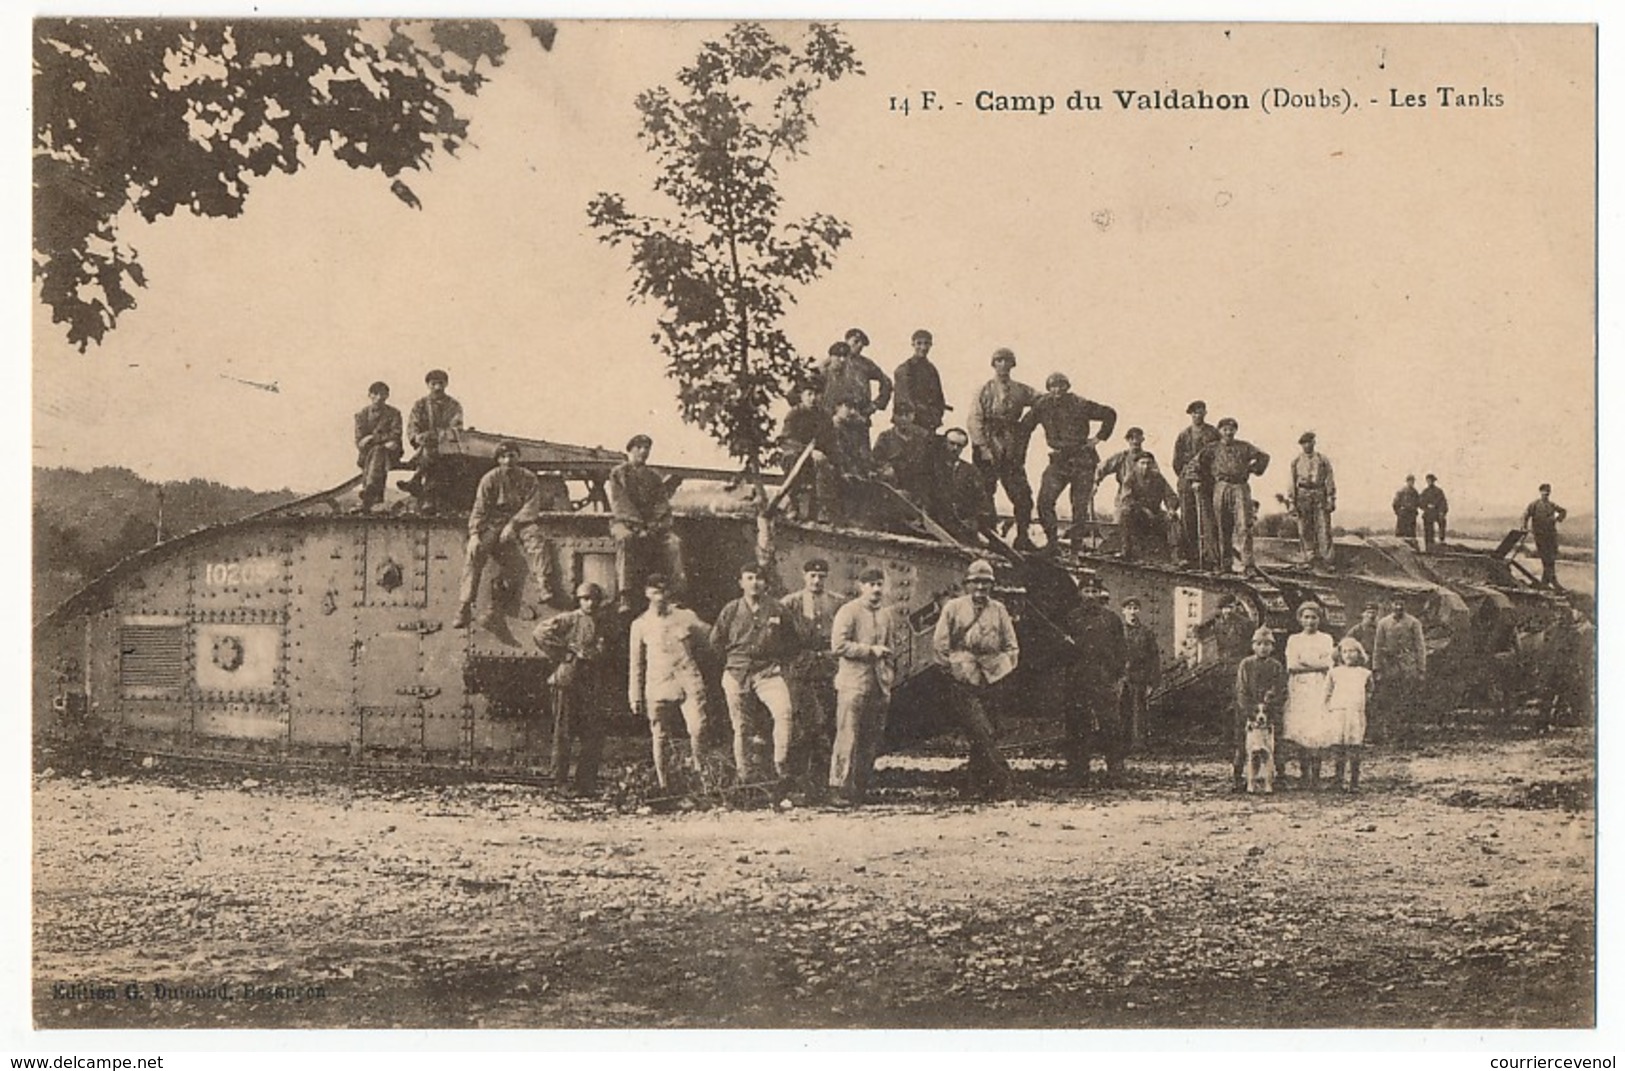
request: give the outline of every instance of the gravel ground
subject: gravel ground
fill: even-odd
[[[990,804],[956,800],[944,759],[884,759],[879,804],[857,811],[711,808],[659,815],[547,798],[528,785],[336,783],[282,773],[182,769],[167,761],[43,754],[34,783],[34,1013],[39,1027],[1583,1027],[1595,1024],[1594,745],[1587,729],[1517,737],[1460,726],[1404,755],[1372,749],[1361,794],[1230,795],[1227,767],[1210,758],[1159,754],[1132,761],[1128,787],[1070,794],[1045,762],[1027,763],[1021,798]]]

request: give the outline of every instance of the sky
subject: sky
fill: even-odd
[[[911,331],[930,328],[950,402],[962,418],[997,346],[1012,347],[1025,382],[1065,371],[1079,393],[1117,408],[1120,428],[1144,426],[1148,447],[1165,459],[1195,397],[1277,459],[1254,494],[1283,492],[1299,433],[1312,428],[1336,468],[1343,509],[1382,512],[1405,474],[1438,473],[1458,519],[1520,511],[1545,480],[1570,507],[1587,507],[1595,491],[1595,40],[1589,27],[852,23],[844,26],[867,72],[823,91],[808,153],[781,168],[787,219],[825,211],[849,222],[854,235],[825,277],[802,289],[787,322],[797,349],[816,358],[849,326],[863,326],[887,371],[907,356]],[[127,227],[150,284],[104,344],[79,355],[35,306],[32,458],[35,465],[125,465],[150,478],[202,477],[258,488],[322,489],[353,474],[350,416],[381,377],[404,412],[430,367],[444,367],[474,427],[617,449],[636,431],[656,437],[655,462],[726,465],[722,451],[682,422],[651,335],[658,308],[630,303],[627,253],[596,241],[584,208],[598,190],[621,191],[636,211],[667,211],[652,189],[653,161],[636,140],[635,94],[672,77],[726,23],[564,22],[550,54],[516,28],[507,60],[467,109],[472,147],[409,180],[425,208],[406,209],[379,175],[320,160],[299,174],[262,180],[239,220],[173,219]],[[1249,111],[1123,110],[1114,90],[1246,93]],[[1273,88],[1347,93],[1355,107],[1263,111],[1261,97]],[[1055,96],[1053,114],[978,111],[980,93]],[[1439,85],[1501,94],[1500,108],[1439,108]],[[1101,111],[1067,112],[1072,90],[1103,97]],[[1429,107],[1393,108],[1394,93],[1426,93]],[[272,394],[226,377],[278,384]],[[942,109],[918,109],[927,89]]]

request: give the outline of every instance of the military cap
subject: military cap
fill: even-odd
[[[962,437],[968,442],[969,438],[968,432],[962,427],[955,426],[946,429],[941,433],[945,439],[949,436],[956,435]]]
[[[1013,367],[1016,363],[1016,357],[1011,349],[1004,347],[1000,347],[993,352],[991,359],[991,363],[996,363],[1001,360],[1008,360]]]
[[[869,338],[863,330],[854,326],[848,330],[844,337],[849,340],[854,340],[861,345],[868,345],[870,341]]]
[[[1070,389],[1071,384],[1069,379],[1064,373],[1058,372],[1054,372],[1047,377],[1045,382],[1046,390],[1057,388]]]
[[[1539,486],[1538,490],[1542,492],[1550,492],[1553,486],[1549,483],[1543,483]]]
[[[877,567],[870,567],[863,570],[859,576],[859,581],[863,583],[885,582],[885,575],[883,570]]]
[[[912,406],[906,403],[895,404],[893,408],[892,423],[895,425],[913,422],[914,410]]]
[[[425,377],[425,384],[431,384],[438,381],[441,385],[447,385],[449,382],[449,375],[443,370],[439,369],[435,369],[428,372]]]
[[[1406,483],[1413,483],[1416,478],[1413,474],[1408,474],[1405,478]]]
[[[1130,596],[1122,600],[1121,606],[1126,609],[1130,607],[1141,608],[1141,600],[1135,596]]]
[[[1429,472],[1425,477],[1426,480],[1430,482],[1437,482],[1437,476]]]
[[[1239,605],[1238,599],[1233,595],[1226,594],[1222,596],[1219,602],[1219,608],[1234,607]]]
[[[387,396],[390,392],[389,386],[384,381],[375,381],[368,387],[368,394],[382,394]]]
[[[829,562],[821,558],[810,558],[803,564],[803,573],[817,573],[828,574],[830,570]]]
[[[664,574],[656,573],[652,573],[644,581],[644,588],[665,591],[668,586],[668,579]]]
[[[1266,626],[1260,626],[1253,634],[1250,642],[1255,644],[1261,641],[1270,643],[1273,646],[1275,638],[1272,630]]]
[[[1218,421],[1217,428],[1222,430],[1226,425],[1239,430],[1239,423],[1234,417],[1224,417]]]
[[[1306,431],[1300,436],[1298,441],[1300,444],[1314,442],[1316,441],[1316,434],[1312,431]]]
[[[1125,438],[1130,440],[1137,439],[1144,440],[1145,433],[1141,427],[1130,427],[1125,434]]]
[[[588,581],[579,584],[575,591],[575,597],[579,599],[591,597],[596,600],[602,600],[604,596],[604,591],[597,583]]]
[[[1189,403],[1186,410],[1187,414],[1206,413],[1207,409],[1205,401],[1199,400],[1195,400]]]
[[[749,575],[763,575],[765,571],[764,566],[758,561],[753,559],[742,562],[738,569],[737,576],[742,577]]]
[[[966,582],[984,580],[988,582],[993,582],[995,578],[994,571],[991,564],[984,559],[977,559],[968,566],[965,577]]]
[[[629,452],[636,447],[641,446],[648,448],[652,448],[652,438],[646,434],[641,433],[632,437],[627,443],[625,449]]]
[[[504,440],[497,443],[493,450],[493,458],[498,458],[508,453],[517,459],[521,453],[519,445],[512,441]]]
[[[933,337],[930,331],[923,329],[919,329],[914,331],[911,337],[911,342],[915,342],[924,341],[929,342],[933,341]]]
[[[1375,600],[1369,600],[1364,605],[1362,609],[1365,610],[1375,610],[1380,611],[1381,608],[1379,602]]]

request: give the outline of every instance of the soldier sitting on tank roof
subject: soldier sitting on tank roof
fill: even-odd
[[[836,468],[837,448],[835,427],[830,415],[817,406],[818,388],[813,384],[805,384],[791,390],[792,409],[785,416],[779,448],[779,464],[788,475],[810,445],[811,450],[802,472],[790,497],[790,503],[797,519],[838,524],[840,516],[839,476]]]
[[[623,607],[629,607],[631,595],[647,572],[663,572],[674,595],[681,595],[685,586],[682,545],[673,528],[671,488],[659,472],[646,464],[652,450],[652,437],[640,433],[628,441],[626,448],[627,460],[610,471],[607,490],[612,516],[610,528],[616,545],[616,581]],[[651,557],[658,557],[663,568],[649,569],[646,562]]]
[[[496,555],[502,574],[493,588],[492,607],[481,620],[489,627],[501,617],[517,614],[523,574],[517,558],[521,552],[540,589],[543,602],[552,603],[558,598],[552,546],[542,533],[538,515],[542,507],[542,485],[538,477],[518,464],[519,446],[505,440],[494,449],[496,467],[481,478],[469,517],[469,536],[460,591],[460,603],[453,628],[468,627],[485,563]]]
[[[916,422],[913,410],[899,404],[893,411],[893,426],[878,437],[873,450],[873,459],[881,468],[881,477],[903,492],[920,509],[934,515],[942,514],[941,494],[945,489],[945,461],[937,438]]]
[[[450,379],[444,370],[434,369],[424,377],[429,392],[413,405],[406,427],[408,440],[418,450],[411,464],[417,470],[410,480],[400,482],[398,486],[417,498],[421,513],[433,513],[447,504],[442,501],[446,493],[441,448],[443,441],[463,428],[463,411],[460,403],[445,392]]]
[[[1122,556],[1129,561],[1150,558],[1165,560],[1168,556],[1168,535],[1170,516],[1180,505],[1179,497],[1157,469],[1154,457],[1143,451],[1136,460],[1133,469],[1125,479],[1119,495],[1118,518],[1122,539]]]
[[[402,456],[403,423],[400,411],[386,402],[391,391],[386,383],[378,380],[369,387],[369,405],[356,413],[354,421],[355,440],[358,451],[358,464],[363,473],[358,512],[367,513],[382,502],[389,470],[400,463]]]

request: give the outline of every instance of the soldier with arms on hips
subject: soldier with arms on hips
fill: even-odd
[[[1566,519],[1567,511],[1551,500],[1551,484],[1545,482],[1539,486],[1539,497],[1528,505],[1522,519],[1523,532],[1534,534],[1537,553],[1542,564],[1541,585],[1559,591],[1564,590],[1557,579],[1555,566],[1558,546],[1558,532],[1557,525]]]
[[[672,787],[667,724],[674,713],[680,712],[689,737],[691,762],[703,788],[707,787],[704,760],[707,691],[696,652],[707,642],[708,628],[693,611],[670,603],[665,576],[652,574],[644,580],[644,592],[649,608],[631,624],[629,641],[628,694],[632,711],[649,722],[656,776],[662,791]]]
[[[408,441],[417,451],[413,461],[415,472],[412,478],[397,485],[417,498],[421,512],[432,514],[447,504],[443,500],[447,492],[441,454],[441,445],[463,428],[463,409],[458,401],[445,392],[450,378],[445,371],[436,368],[425,375],[427,394],[413,404],[406,426]]]
[[[947,601],[942,610],[933,633],[933,649],[938,661],[948,668],[957,718],[970,743],[967,792],[998,797],[1008,793],[1011,781],[1010,767],[998,748],[992,709],[999,698],[996,686],[1013,672],[1019,663],[1019,644],[1011,616],[1002,602],[992,597],[995,575],[990,563],[980,559],[969,564],[964,582],[967,593]]]
[[[1425,476],[1427,486],[1419,493],[1419,502],[1422,513],[1424,551],[1432,552],[1436,540],[1441,546],[1446,543],[1447,521],[1449,506],[1444,490],[1438,484],[1436,475],[1430,473]]]
[[[611,470],[607,488],[612,517],[610,528],[616,547],[616,581],[622,604],[628,607],[635,587],[633,560],[638,560],[637,575],[663,571],[675,593],[681,593],[685,579],[681,541],[673,529],[671,487],[658,471],[647,465],[652,448],[651,436],[640,434],[632,437],[626,445],[627,460]],[[659,557],[663,569],[648,570],[645,560],[652,556]]]
[[[369,387],[369,405],[356,413],[354,421],[355,440],[358,451],[358,464],[362,472],[359,512],[368,513],[383,501],[389,470],[400,463],[402,457],[403,423],[400,411],[386,402],[391,391],[386,383],[378,380]]]
[[[537,476],[518,464],[520,449],[514,442],[500,442],[494,452],[496,467],[483,476],[477,488],[468,523],[469,534],[460,589],[460,604],[452,628],[468,627],[484,566],[493,556],[498,558],[502,568],[499,588],[494,586],[491,610],[484,620],[488,626],[516,613],[523,584],[516,558],[521,554],[540,587],[542,602],[551,603],[559,598],[552,544],[543,536],[539,515],[542,504],[542,482]]]
[[[1254,506],[1248,482],[1250,475],[1264,475],[1270,459],[1268,454],[1247,442],[1236,438],[1239,425],[1233,417],[1224,417],[1218,424],[1220,438],[1203,449],[1194,462],[1199,480],[1211,481],[1219,549],[1218,572],[1232,573],[1239,538],[1243,573],[1256,571],[1253,544]]]
[[[829,771],[829,786],[839,802],[854,805],[864,803],[871,785],[875,760],[882,743],[895,674],[895,658],[908,638],[893,609],[885,605],[885,572],[871,566],[859,575],[859,595],[841,607],[832,624],[831,649],[839,661],[835,678],[837,729]]]
[[[604,607],[604,593],[596,583],[579,584],[576,593],[578,608],[547,619],[533,633],[536,644],[555,667],[549,678],[553,715],[552,773],[555,790],[562,791],[570,779],[571,752],[577,750],[573,788],[578,795],[591,795],[597,792],[597,777],[609,716],[611,658],[607,647],[617,625],[613,613]]]
[[[1192,422],[1176,438],[1173,459],[1173,466],[1180,499],[1181,534],[1179,550],[1179,565],[1188,568],[1214,568],[1219,561],[1217,522],[1213,512],[1213,485],[1210,477],[1203,476],[1195,466],[1196,460],[1208,446],[1221,438],[1217,429],[1205,423],[1207,408],[1204,401],[1194,400],[1186,408]]]
[[[1040,523],[1046,534],[1048,552],[1058,549],[1059,528],[1056,507],[1060,494],[1070,486],[1072,521],[1068,535],[1076,551],[1093,513],[1094,482],[1099,459],[1095,446],[1112,435],[1116,420],[1116,410],[1073,394],[1068,377],[1057,371],[1046,379],[1046,394],[1037,400],[1022,421],[1022,434],[1029,436],[1034,429],[1042,425],[1051,452],[1049,462],[1041,478],[1037,507]],[[1101,423],[1097,434],[1091,430],[1094,421]]]
[[[1026,472],[1026,457],[1030,434],[1022,429],[1024,415],[1040,396],[1035,389],[1012,378],[1011,373],[1017,359],[1009,348],[999,348],[991,355],[995,376],[980,389],[968,418],[968,432],[973,451],[972,462],[984,471],[990,497],[1001,483],[1014,509],[1016,529],[1014,544],[1015,550],[1029,552],[1037,549],[1030,539],[1033,505],[1033,494]]]
[[[1314,568],[1328,568],[1332,562],[1333,544],[1331,519],[1336,507],[1336,487],[1332,464],[1324,455],[1317,452],[1315,432],[1307,431],[1298,439],[1303,451],[1291,462],[1290,473],[1292,488],[1289,500],[1290,510],[1297,518],[1301,543],[1307,563]]]

